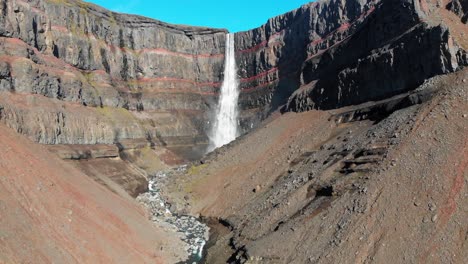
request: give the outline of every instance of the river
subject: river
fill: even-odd
[[[195,217],[186,215],[181,215],[171,211],[171,206],[164,198],[161,194],[161,188],[170,176],[176,173],[181,173],[186,170],[186,166],[182,166],[172,170],[162,171],[159,172],[149,178],[149,191],[138,196],[136,201],[138,201],[147,207],[150,213],[150,219],[154,222],[178,233],[181,239],[186,245],[185,249],[188,255],[188,259],[177,264],[192,264],[201,262],[204,247],[209,238],[209,227]]]

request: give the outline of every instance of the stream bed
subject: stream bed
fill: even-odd
[[[181,239],[186,245],[185,249],[188,255],[188,259],[182,262],[178,264],[192,264],[201,262],[204,247],[209,238],[209,227],[195,217],[186,215],[180,215],[171,211],[171,204],[168,203],[161,194],[161,187],[173,173],[180,173],[187,169],[185,165],[171,170],[159,172],[149,178],[149,191],[138,196],[136,200],[148,208],[150,215],[150,219],[154,222],[178,233]]]

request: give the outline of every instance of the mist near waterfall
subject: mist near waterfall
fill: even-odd
[[[224,79],[222,84],[220,97],[216,108],[216,112],[213,124],[209,135],[210,141],[208,149],[208,152],[227,144],[236,139],[238,135],[238,100],[240,91],[235,58],[234,35],[232,34],[227,34],[226,39],[225,64],[224,73]]]

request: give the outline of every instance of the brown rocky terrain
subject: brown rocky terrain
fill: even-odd
[[[173,179],[166,192],[181,209],[196,214],[201,214],[212,227],[212,241],[209,245],[205,263],[464,263],[468,260],[466,220],[468,216],[467,200],[468,162],[468,70],[459,73],[431,79],[415,92],[378,102],[329,111],[312,111],[301,113],[286,113],[267,123],[246,136],[208,156],[203,165],[193,165],[189,172]]]
[[[13,263],[33,262],[140,263],[173,263],[185,259],[184,246],[174,232],[145,220],[146,216],[133,199],[148,189],[148,183],[159,173],[191,160],[190,169],[169,179],[162,191],[172,210],[201,216],[212,228],[205,256],[205,263],[415,263],[468,263],[466,190],[467,174],[468,0],[319,0],[269,20],[262,27],[234,34],[240,89],[239,107],[242,136],[233,143],[205,156],[210,124],[223,78],[226,30],[170,24],[138,16],[115,13],[79,0],[3,0],[0,4],[0,143],[2,147],[0,189],[0,262]]]
[[[0,263],[173,263],[182,259],[179,249],[181,243],[174,234],[154,225],[148,221],[143,209],[134,200],[112,193],[73,166],[67,164],[51,153],[43,146],[38,145],[0,124],[0,146],[2,150],[0,154]]]

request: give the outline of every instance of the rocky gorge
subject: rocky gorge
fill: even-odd
[[[113,13],[88,3],[71,1],[13,1],[4,1],[1,11],[2,75],[1,86],[3,91],[43,96],[52,109],[40,114],[33,110],[28,116],[37,115],[38,121],[52,126],[33,127],[35,122],[24,122],[25,109],[4,103],[3,122],[46,144],[111,144],[121,139],[146,138],[150,141],[162,144],[206,143],[207,125],[222,81],[226,30],[171,25],[141,17]],[[297,10],[269,20],[263,27],[234,34],[242,93],[240,98],[241,122],[244,132],[255,126],[273,110],[285,104],[285,110],[328,109],[380,99],[414,89],[426,79],[436,75],[455,71],[459,66],[467,64],[467,54],[448,28],[431,21],[430,11],[424,1],[321,1],[306,5]],[[67,104],[83,105],[83,114],[66,111]],[[84,124],[88,127],[94,127],[97,121],[103,126],[83,131],[73,124]],[[456,13],[464,15],[462,5],[453,3]],[[93,121],[83,120],[82,116],[91,116]],[[367,80],[365,76],[375,76],[374,80]],[[62,101],[66,108],[58,106]],[[118,119],[127,113],[123,121]]]
[[[73,169],[73,174],[90,177],[107,191],[131,202],[145,193],[144,203],[154,209],[150,214],[158,214],[158,203],[167,200],[173,223],[175,215],[199,215],[212,229],[204,259],[208,263],[286,263],[349,262],[352,254],[359,263],[387,257],[376,245],[382,241],[393,246],[387,230],[396,226],[381,222],[374,212],[389,216],[379,208],[392,204],[383,204],[372,210],[367,207],[381,189],[373,176],[394,167],[409,176],[408,167],[420,172],[414,163],[398,166],[398,152],[406,153],[404,139],[418,141],[412,129],[421,129],[430,134],[433,127],[451,134],[451,139],[435,137],[446,155],[456,142],[461,146],[458,177],[449,193],[450,206],[434,216],[443,218],[436,230],[441,230],[450,222],[450,231],[463,233],[456,223],[464,214],[456,213],[456,220],[450,220],[457,202],[454,197],[466,192],[466,119],[460,118],[466,111],[466,67],[468,63],[468,0],[319,0],[269,20],[259,28],[233,34],[240,92],[238,105],[241,136],[239,140],[206,156],[210,128],[223,80],[227,30],[169,24],[140,16],[115,13],[90,3],[77,0],[3,0],[0,4],[0,123],[40,145]],[[427,111],[452,112],[458,122],[442,128],[423,117]],[[160,197],[151,190],[162,171],[167,171],[191,161],[187,170],[170,176],[160,188],[165,197]],[[359,235],[348,230],[348,226],[360,228],[355,216],[356,211],[365,215],[359,219],[382,227]],[[444,253],[445,260],[462,261],[467,256],[459,252],[467,240],[451,240],[450,252],[461,257],[453,258]],[[174,247],[162,246],[155,255],[171,254],[166,259],[181,261],[185,257],[173,255]],[[362,237],[372,242],[365,249],[348,241]],[[282,250],[269,244],[286,237],[290,242]],[[425,241],[427,234],[443,239],[427,227],[417,234]],[[336,228],[325,226],[327,215],[337,218]],[[445,203],[445,198],[434,195],[429,203]],[[420,180],[421,189],[428,188],[425,181],[408,177],[407,181]],[[416,203],[426,199],[417,189]],[[439,172],[434,178],[449,185]],[[434,101],[451,102],[443,108]],[[448,156],[435,156],[440,164]],[[393,199],[390,192],[384,192],[387,201]],[[429,149],[418,149],[422,153],[429,153]],[[342,245],[346,250],[335,254]],[[409,252],[405,257],[416,260]],[[308,239],[317,235],[317,242]],[[387,184],[394,182],[382,177]],[[387,252],[400,252],[394,248]]]

